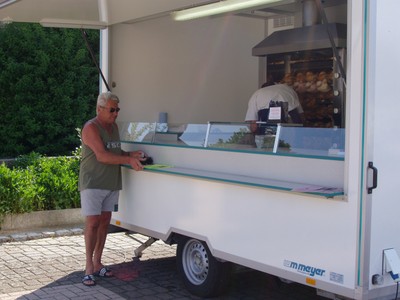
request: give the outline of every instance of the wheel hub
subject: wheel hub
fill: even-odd
[[[190,240],[185,246],[183,252],[183,267],[187,276],[191,283],[198,285],[202,284],[206,280],[208,273],[209,268],[209,264],[207,252],[205,248],[202,243],[196,240]]]

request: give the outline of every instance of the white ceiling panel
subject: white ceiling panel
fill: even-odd
[[[210,2],[210,0],[20,0],[0,9],[0,21],[31,22],[37,23],[44,19],[58,19],[74,21],[75,20],[94,21],[92,22],[104,21],[109,25],[130,21],[139,20],[181,9],[185,7],[202,4]]]

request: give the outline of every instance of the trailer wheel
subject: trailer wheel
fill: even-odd
[[[212,297],[220,295],[225,291],[228,286],[232,265],[230,262],[220,262],[213,257],[207,245],[203,242],[196,239],[184,238],[178,242],[177,251],[177,268],[185,286],[189,292],[197,296],[204,297]]]

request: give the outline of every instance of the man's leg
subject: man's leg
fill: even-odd
[[[103,267],[103,265],[101,261],[104,248],[108,231],[108,227],[110,223],[112,213],[109,211],[103,211],[99,219],[99,225],[97,231],[97,239],[96,244],[94,250],[93,262],[94,264],[94,271],[97,272]],[[112,275],[111,272],[107,272],[107,275]]]
[[[94,264],[93,257],[98,238],[98,230],[100,222],[101,216],[95,215],[91,216],[87,216],[86,218],[84,236],[85,240],[86,256],[86,264],[85,275],[90,275],[94,273]]]

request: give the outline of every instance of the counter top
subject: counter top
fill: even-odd
[[[333,199],[344,199],[344,193],[342,188],[311,185],[302,183],[283,181],[271,179],[231,174],[227,173],[199,170],[179,167],[160,164],[154,165],[146,165],[144,171],[191,177],[208,180],[219,181],[229,183],[238,184],[257,187],[283,191],[310,195]],[[124,167],[131,168],[129,165],[123,165]]]

